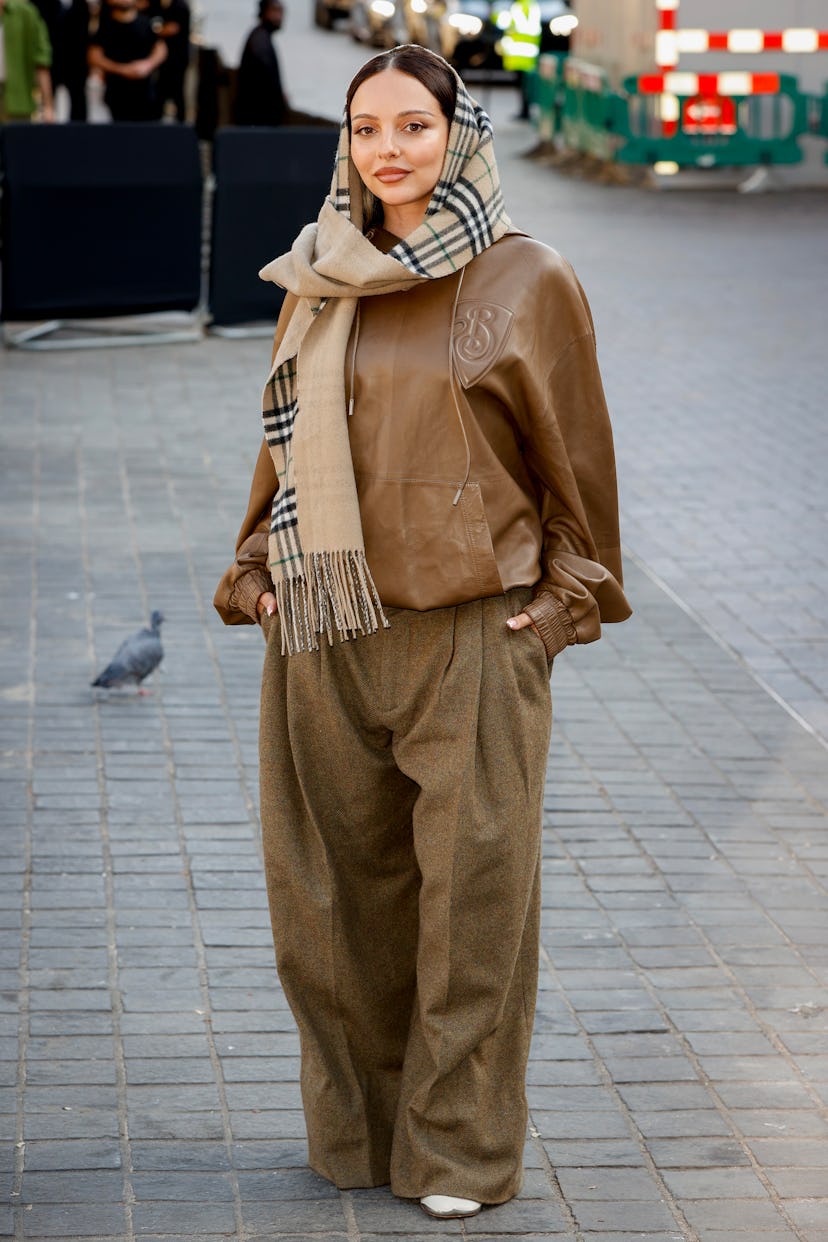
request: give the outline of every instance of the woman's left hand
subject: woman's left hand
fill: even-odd
[[[531,617],[525,611],[507,619],[506,623],[512,630],[520,630],[530,625],[541,642],[541,636]]]

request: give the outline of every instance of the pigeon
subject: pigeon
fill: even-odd
[[[156,610],[152,612],[149,628],[143,628],[123,641],[108,665],[90,685],[94,687],[112,688],[132,684],[139,688],[137,693],[146,695],[150,692],[140,688],[140,683],[159,666],[163,656],[163,651],[160,639],[160,628],[163,618],[160,611]]]

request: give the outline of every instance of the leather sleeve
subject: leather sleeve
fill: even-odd
[[[527,609],[544,641],[550,658],[572,643],[587,643],[600,638],[602,623],[624,621],[632,612],[624,594],[619,537],[616,474],[612,434],[597,359],[591,314],[582,289],[566,264],[553,301],[544,308],[547,317],[565,318],[571,321],[570,339],[554,358],[541,385],[536,372],[527,381],[525,460],[538,486],[543,534],[542,575],[535,589],[535,598]],[[535,365],[544,340],[541,328],[535,348]]]
[[[254,471],[246,514],[237,538],[235,559],[219,582],[213,602],[223,622],[228,625],[259,623],[256,605],[262,593],[274,590],[268,566],[268,539],[273,500],[278,488],[278,481],[267,442],[263,438]],[[298,300],[289,292],[285,298],[276,328],[271,357],[271,365]]]
[[[273,498],[278,487],[274,467],[266,441],[263,440],[254,472],[247,512],[237,539],[235,559],[223,576],[216,591],[213,604],[226,625],[258,623],[256,604],[262,592],[274,590],[268,567],[268,539]]]

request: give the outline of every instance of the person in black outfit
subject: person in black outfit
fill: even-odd
[[[90,12],[87,0],[32,0],[46,23],[53,52],[51,71],[53,89],[61,85],[65,86],[70,96],[70,121],[87,121],[86,83],[88,74],[87,53],[89,34]]]
[[[162,112],[165,104],[168,100],[172,102],[176,118],[182,124],[186,118],[186,108],[184,96],[184,79],[189,62],[191,14],[187,0],[160,0],[153,16],[153,27],[166,43],[168,55],[166,60],[160,67],[158,78],[159,105]]]
[[[273,36],[282,26],[284,10],[279,0],[259,0],[259,22],[247,38],[238,67],[234,116],[235,124],[253,126],[280,126],[287,122],[289,109],[282,87],[278,59],[273,43]]]
[[[167,48],[163,39],[157,36],[149,19],[138,11],[135,0],[106,0],[97,32],[91,41],[89,51],[89,66],[103,73],[106,81],[105,100],[114,121],[152,121],[158,118],[156,71],[167,57]]]

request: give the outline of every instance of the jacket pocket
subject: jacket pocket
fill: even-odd
[[[356,478],[368,562],[383,604],[422,611],[500,594],[503,590],[479,484],[467,483],[456,506],[453,502],[459,483],[414,479],[391,479],[361,475]]]

